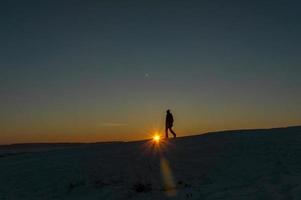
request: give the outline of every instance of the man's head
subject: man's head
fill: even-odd
[[[166,112],[169,113],[170,113],[170,112],[169,108]]]

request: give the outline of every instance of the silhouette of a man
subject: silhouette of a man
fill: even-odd
[[[171,110],[167,110],[166,113],[167,113],[166,116],[165,131],[166,135],[165,135],[167,139],[168,137],[168,130],[173,134],[174,138],[176,137],[176,133],[172,130],[173,124],[174,121],[173,116],[170,111]]]

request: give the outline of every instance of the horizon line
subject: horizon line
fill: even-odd
[[[138,142],[148,140],[152,138],[144,138],[146,139],[130,140],[125,141],[123,140],[113,140],[105,141],[85,142],[38,142],[26,142],[2,144],[0,144],[0,147],[6,146],[23,145],[73,145],[88,144],[107,143],[117,143]],[[296,128],[301,127],[301,123],[300,125],[284,126],[277,127],[261,128],[253,128],[233,129],[225,129],[214,131],[205,132],[201,133],[193,133],[189,135],[185,135],[177,137],[177,138],[190,137],[203,135],[210,134],[223,133],[228,132],[247,131],[253,131],[266,130],[279,129]]]

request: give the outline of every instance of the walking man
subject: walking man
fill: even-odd
[[[166,114],[165,133],[166,133],[165,137],[168,138],[168,130],[173,134],[174,138],[176,137],[176,133],[172,130],[173,124],[173,120],[174,122],[173,116],[170,111],[169,109],[165,112],[168,114]]]

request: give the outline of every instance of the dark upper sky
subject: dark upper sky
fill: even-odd
[[[6,143],[36,141],[85,141],[146,138],[153,130],[163,131],[165,109],[170,108],[176,117],[176,128],[180,135],[223,129],[265,127],[301,124],[301,78],[301,38],[301,4],[297,1],[157,1],[102,1],[98,0],[76,1],[23,1],[1,1],[0,6],[0,143]]]

